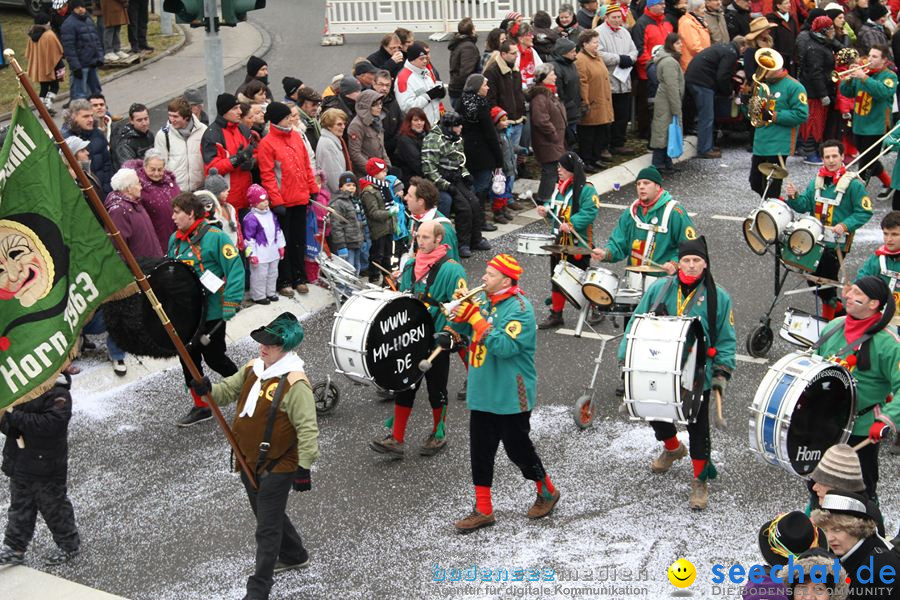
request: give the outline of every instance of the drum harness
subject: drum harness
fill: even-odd
[[[425,278],[425,288],[423,292],[414,295],[414,297],[430,307],[436,307],[440,311],[441,303],[433,300],[430,295],[430,289],[436,279],[441,268],[450,258],[446,254],[435,262],[431,267]],[[415,261],[410,259],[404,267],[404,271],[414,267]]]
[[[822,196],[822,192],[825,188],[824,176],[818,175],[816,177],[814,186],[815,192],[814,200],[816,213],[821,207],[821,212],[815,215],[822,224],[826,227],[825,232],[826,241],[833,241],[835,244],[844,243],[844,247],[841,251],[845,253],[849,252],[852,241],[852,234],[848,233],[843,234],[840,238],[836,238],[829,227],[830,215],[832,210],[841,204],[845,191],[855,176],[846,173],[835,183],[836,193],[835,199],[829,198]]]
[[[652,258],[653,248],[656,234],[660,233],[664,234],[668,233],[668,225],[671,213],[677,204],[676,200],[672,199],[667,202],[663,213],[661,225],[657,225],[656,217],[652,218],[650,223],[646,223],[640,220],[637,216],[637,207],[640,201],[636,200],[630,208],[630,213],[636,227],[641,230],[648,232],[645,240],[644,249],[641,258],[641,264],[644,264],[648,259]]]
[[[560,194],[558,188],[554,189],[553,195],[550,201],[550,208],[561,222],[563,221],[566,209],[570,207],[570,215],[573,212],[578,212],[579,207],[574,204],[579,199],[573,199],[573,193],[572,186],[568,186],[560,201]],[[555,238],[556,243],[562,244],[563,235],[568,235],[560,231],[558,222],[554,220],[554,224],[551,231]],[[568,262],[568,255],[562,255],[561,262]],[[568,221],[570,224],[570,217]]]
[[[898,278],[900,280],[900,272],[894,271],[887,268],[886,255],[879,255],[879,263],[881,274],[891,280],[888,286],[891,292],[894,293],[897,289]]]

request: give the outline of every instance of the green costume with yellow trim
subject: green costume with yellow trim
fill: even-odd
[[[827,227],[833,227],[842,223],[847,229],[848,234],[854,232],[868,222],[872,216],[872,202],[866,191],[865,186],[856,176],[845,174],[844,177],[853,177],[842,194],[838,190],[838,183],[830,178],[825,179],[820,175],[810,182],[804,191],[793,198],[789,198],[785,201],[795,211],[815,216]],[[832,249],[836,246],[836,242],[825,240],[825,246]]]
[[[843,81],[840,86],[840,92],[845,96],[855,99],[852,123],[852,133],[859,135],[869,135],[882,136],[891,126],[891,115],[893,98],[897,90],[898,77],[890,70],[885,68],[875,73],[868,73],[865,79],[849,78]],[[866,150],[860,147],[860,151]]]
[[[900,266],[900,254],[879,256],[873,253],[866,260],[857,272],[857,279],[867,276],[872,276],[881,278],[888,286],[888,288],[894,296],[895,304],[900,306]]]
[[[778,80],[765,79],[770,91],[768,97],[760,85],[757,89],[757,95],[763,98],[774,99],[773,120],[760,127],[755,128],[753,139],[753,154],[759,156],[790,156],[793,152],[797,139],[799,126],[808,120],[809,114],[806,89],[801,83],[788,75]]]
[[[207,293],[207,307],[206,320],[211,321],[220,319],[229,320],[237,311],[243,298],[244,290],[244,268],[238,252],[226,233],[204,221],[190,235],[189,241],[178,239],[178,231],[172,234],[169,241],[167,256],[186,263],[193,268],[200,278],[206,270],[224,280],[224,284],[216,293],[210,293],[204,288]]]
[[[402,271],[399,286],[399,290],[410,292],[425,302],[435,325],[434,330],[439,333],[448,324],[448,320],[438,304],[450,302],[453,298],[453,294],[457,289],[466,288],[466,273],[464,269],[456,260],[449,258],[450,254],[448,249],[447,258],[440,266],[431,286],[427,285],[430,271],[417,281],[413,281],[415,260],[408,261]]]
[[[582,243],[574,234],[560,232],[558,222],[550,216],[551,233],[557,238],[559,244],[586,247],[589,251],[593,243],[593,224],[598,213],[599,205],[599,196],[591,183],[585,183],[577,200],[572,198],[571,181],[564,192],[560,193],[559,188],[555,189],[551,199],[544,203],[544,207],[555,214],[561,222],[571,224],[577,233],[587,244]]]

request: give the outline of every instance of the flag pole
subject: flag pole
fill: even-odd
[[[64,140],[60,131],[17,61],[13,49],[5,49],[3,55],[14,71],[19,82],[51,133],[69,166],[75,173],[80,186],[94,210],[101,220],[113,244],[122,256],[133,275],[137,284],[146,297],[170,338],[179,356],[187,367],[193,380],[200,380],[202,376],[174,328],[131,251],[128,247],[95,190]],[[234,434],[211,395],[207,394],[203,397],[208,403],[217,422],[232,448],[241,468],[255,490],[257,486],[255,476],[241,452]]]

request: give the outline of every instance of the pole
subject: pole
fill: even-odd
[[[136,283],[147,298],[170,338],[181,359],[187,366],[192,378],[199,381],[202,377],[200,373],[174,328],[137,262],[90,182],[63,138],[60,131],[15,58],[15,52],[7,48],[2,55],[12,67],[20,83],[51,133],[55,142],[62,152],[69,166],[75,173],[79,184],[95,212],[100,218],[113,244],[122,256],[135,278]],[[215,418],[232,448],[241,467],[253,487],[257,487],[254,474],[246,462],[235,437],[214,400],[208,393],[204,398],[209,404]]]
[[[218,0],[204,0],[204,11],[207,31],[204,44],[207,100],[206,106],[208,111],[216,106],[216,98],[225,91],[222,41],[218,34]]]

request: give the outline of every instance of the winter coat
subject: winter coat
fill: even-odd
[[[348,148],[354,173],[359,177],[366,175],[366,163],[371,157],[381,158],[389,165],[391,164],[385,148],[380,116],[376,118],[371,113],[372,103],[381,97],[378,93],[372,90],[365,90],[359,96],[356,103],[357,114],[348,126]]]
[[[337,108],[346,114],[348,124],[356,115],[355,102],[341,94],[335,94],[324,98],[321,107],[321,111],[322,113],[331,108]]]
[[[732,85],[732,78],[739,56],[737,46],[733,43],[712,46],[700,52],[689,64],[684,77],[686,83],[715,90],[717,95],[730,96]]]
[[[448,191],[453,182],[470,175],[466,167],[466,158],[462,139],[454,134],[448,135],[439,127],[435,127],[423,138],[422,153],[422,165],[425,176],[437,186],[439,190]],[[372,239],[376,237],[373,232]]]
[[[330,246],[335,252],[344,248],[357,249],[361,247],[365,239],[365,233],[362,222],[358,220],[356,206],[352,197],[345,192],[338,192],[332,199],[330,207],[346,220],[336,218],[332,220],[332,226]]]
[[[309,116],[305,111],[301,110],[299,112],[301,126],[304,128],[304,132],[313,150],[317,147],[319,138],[321,134],[321,127],[318,120],[314,117]]]
[[[72,12],[63,23],[60,30],[60,39],[64,50],[64,54],[71,70],[95,67],[103,65],[103,46],[95,26],[87,13],[79,15]]]
[[[253,208],[244,217],[242,223],[243,236],[251,257],[256,257],[260,263],[270,263],[280,260],[279,249],[284,248],[286,244],[285,238],[278,220],[270,209],[263,211]]]
[[[850,25],[853,32],[858,35],[861,29],[868,19],[867,8],[857,7],[852,10],[848,11],[845,16],[846,22]]]
[[[391,73],[392,78],[395,78],[403,67],[404,63],[402,62],[398,63],[393,60],[391,56],[382,46],[376,51],[368,56],[368,61],[377,68],[386,70]]]
[[[666,149],[668,138],[668,128],[674,115],[678,117],[681,124],[682,110],[682,101],[685,89],[685,76],[678,61],[661,47],[655,55],[654,61],[658,80],[658,86],[653,108],[653,117],[651,127],[650,148]]]
[[[872,23],[871,21],[867,21],[860,29],[858,33],[857,47],[861,56],[866,56],[872,47],[878,45],[888,45],[888,38],[884,26]]]
[[[498,106],[507,112],[508,119],[513,122],[517,122],[525,116],[525,100],[521,84],[521,76],[515,68],[508,65],[506,61],[500,57],[497,51],[488,62],[483,72],[489,84],[487,99],[490,106]]]
[[[463,120],[462,136],[466,160],[466,167],[471,172],[483,170],[492,170],[502,167],[503,159],[502,152],[496,130],[490,115],[490,108],[485,99],[474,92],[464,92],[461,101],[461,112]]]
[[[104,196],[111,192],[110,180],[114,172],[111,157],[106,137],[100,129],[96,126],[90,130],[73,129],[67,126],[63,127],[61,132],[64,137],[74,135],[90,143],[88,147],[91,160],[91,170],[100,182],[102,187],[102,192]]]
[[[383,97],[382,104],[381,124],[384,138],[384,145],[389,157],[396,146],[397,134],[404,118],[404,115],[392,91],[387,96]]]
[[[565,108],[553,92],[545,86],[538,84],[527,90],[526,95],[530,102],[531,112],[531,118],[530,122],[532,139],[532,147],[535,158],[541,164],[556,162],[566,150],[565,144],[567,121]]]
[[[891,548],[890,544],[876,535],[863,539],[858,547],[840,557],[841,565],[846,571],[851,580],[848,597],[853,598],[873,597],[892,598],[900,597],[900,583],[895,578],[891,584],[883,583],[878,575],[884,567],[890,567],[896,575],[900,570],[900,556]],[[864,574],[871,579],[867,583],[861,583],[860,577]],[[859,569],[864,565],[867,569],[860,574]],[[871,560],[872,571],[868,572]]]
[[[720,9],[714,11],[707,8],[704,18],[709,32],[711,45],[725,43],[730,41],[724,10]]]
[[[359,181],[362,189],[360,195],[370,232],[370,238],[373,242],[378,239],[392,235],[396,226],[396,217],[390,213],[380,187],[364,178]]]
[[[158,182],[150,179],[143,167],[142,161],[135,160],[125,164],[123,167],[135,168],[142,188],[140,201],[149,216],[161,248],[167,248],[169,238],[175,230],[175,226],[172,220],[172,207],[171,200],[181,192],[174,175],[171,171],[165,170],[162,179]]]
[[[30,80],[38,82],[49,82],[56,81],[56,68],[63,56],[63,47],[55,33],[47,27],[34,25],[29,33],[29,38],[26,49],[26,56],[28,65],[27,72]]]
[[[583,113],[579,125],[601,125],[613,122],[614,118],[612,103],[610,77],[608,69],[600,56],[588,54],[583,48],[576,56],[575,65],[578,71],[580,79],[582,101],[587,104],[587,109]]]
[[[325,173],[328,189],[333,193],[339,191],[338,180],[341,173],[352,170],[348,149],[343,139],[338,137],[329,130],[323,128],[316,149],[316,155],[317,167]]]
[[[558,32],[549,28],[544,28],[534,27],[534,48],[545,63],[553,58],[553,51],[555,43],[559,36]]]
[[[612,76],[612,72],[619,65],[621,56],[628,56],[633,66],[638,56],[638,52],[630,33],[624,26],[615,31],[606,22],[597,29],[600,42],[599,54],[610,73],[611,90],[613,94],[631,93],[631,78],[629,77],[625,83]]]
[[[129,122],[113,131],[112,140],[110,146],[113,162],[114,169],[119,169],[126,161],[137,159],[142,160],[146,151],[153,147],[155,142],[153,134],[149,130],[146,132],[140,132],[136,130],[132,124]]]
[[[797,67],[799,81],[806,88],[808,99],[820,99],[827,96],[834,99],[836,92],[836,87],[830,80],[830,75],[835,66],[834,54],[827,44],[827,40],[816,34],[810,34],[808,38],[809,43],[800,57]]]
[[[221,116],[217,116],[202,135],[201,142],[201,149],[204,162],[204,175],[208,175],[210,169],[216,168],[219,174],[226,178],[229,183],[229,191],[226,201],[237,209],[247,208],[246,192],[252,183],[251,164],[245,163],[236,167],[232,166],[230,158],[251,144],[250,139],[250,130],[242,124],[226,122]]]
[[[589,29],[594,29],[603,20],[597,16],[596,11],[589,11],[580,6],[577,11],[575,16],[575,20],[580,27],[586,30]]]
[[[456,33],[448,46],[450,53],[449,65],[450,81],[448,89],[449,93],[457,96],[462,95],[465,82],[469,75],[481,72],[481,65],[479,53],[477,46],[477,36],[473,36]]]
[[[681,17],[678,23],[678,33],[683,45],[680,62],[682,70],[686,70],[689,63],[694,56],[704,49],[709,47],[711,44],[710,32],[705,23],[701,22],[695,15],[688,13]]]
[[[106,197],[104,204],[110,216],[133,255],[137,258],[144,257],[163,257],[163,251],[158,239],[151,220],[140,199],[127,196],[124,192],[113,191]]]
[[[112,27],[125,25],[129,25],[128,6],[128,0],[101,0],[100,4],[102,12],[103,27]]]
[[[72,413],[72,402],[68,385],[57,383],[54,387],[31,401],[20,404],[0,417],[0,430],[6,437],[3,451],[2,472],[21,481],[52,481],[65,482],[67,478],[68,456],[68,426]],[[24,448],[19,448],[19,437],[24,443]]]
[[[579,25],[576,19],[573,19],[569,25],[565,26],[561,25],[557,16],[555,21],[556,25],[555,31],[556,31],[559,37],[565,37],[577,45],[579,37],[584,28]]]
[[[580,121],[582,102],[580,76],[573,60],[554,54],[551,63],[554,67],[557,78],[556,86],[559,99],[566,109],[567,121],[570,125]]]
[[[665,19],[665,15],[655,16],[645,12],[637,21],[631,33],[638,55],[636,63],[637,75],[639,79],[646,80],[647,76],[646,69],[651,60],[651,54],[653,47],[664,44],[666,36],[674,31],[672,25]]]
[[[423,109],[431,126],[435,126],[440,119],[441,100],[429,97],[426,93],[438,84],[430,69],[421,69],[406,61],[405,65],[396,78],[394,89],[395,96],[403,113],[408,112],[411,108],[416,107]]]
[[[166,161],[166,169],[173,173],[180,189],[193,192],[204,186],[204,163],[201,150],[201,143],[203,135],[207,128],[196,116],[191,116],[193,127],[186,141],[180,132],[169,124],[163,127],[155,136],[154,149],[163,154]]]
[[[293,130],[284,131],[273,125],[266,136],[259,142],[258,157],[261,181],[268,194],[271,205],[288,207],[308,204],[311,197],[319,191],[309,160],[306,148],[299,133]]]
[[[664,12],[665,20],[671,25],[673,32],[678,33],[679,20],[686,14],[686,11],[675,7],[667,5]]]
[[[795,51],[796,38],[799,33],[799,26],[794,16],[789,13],[789,18],[786,22],[779,13],[771,13],[766,16],[769,22],[778,25],[770,30],[773,40],[773,48],[781,54],[785,62],[785,68],[794,76],[797,72],[796,64],[798,58]]]
[[[402,173],[401,179],[408,188],[409,179],[414,176],[424,177],[422,165],[422,143],[425,136],[424,130],[422,133],[416,134],[410,136],[404,135],[397,136],[397,142],[394,154],[394,166],[400,168]]]
[[[729,40],[738,35],[745,36],[749,33],[751,17],[750,11],[739,8],[736,4],[730,4],[725,10],[725,17],[729,35]]]

